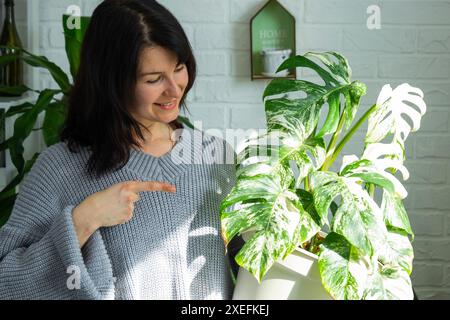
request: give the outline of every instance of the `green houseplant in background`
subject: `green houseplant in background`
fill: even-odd
[[[19,57],[26,63],[33,67],[43,68],[49,71],[59,88],[53,89],[34,90],[25,86],[15,87],[0,87],[0,91],[10,93],[22,94],[29,91],[37,93],[37,98],[35,102],[28,102],[11,107],[1,116],[6,118],[17,116],[14,125],[13,135],[5,141],[0,144],[0,151],[9,151],[12,162],[17,170],[17,174],[7,186],[0,191],[0,227],[6,222],[13,208],[17,195],[16,188],[30,169],[40,153],[35,153],[30,160],[25,160],[23,142],[35,130],[41,131],[47,147],[59,142],[59,133],[66,118],[67,99],[77,72],[80,60],[80,52],[83,36],[89,24],[90,17],[81,16],[78,27],[74,27],[68,20],[75,18],[68,15],[63,15],[62,19],[65,38],[65,50],[70,64],[71,82],[68,75],[58,66],[43,56],[37,56],[25,50],[20,49]],[[5,64],[15,59],[17,55],[5,55],[0,57],[0,65]],[[34,129],[40,113],[45,113],[42,128]],[[193,126],[186,117],[179,116],[178,120],[190,127]]]
[[[240,271],[248,273],[255,282],[262,283],[265,276],[275,264],[282,261],[299,248],[316,255],[320,283],[332,299],[413,299],[413,294],[410,277],[412,271],[413,251],[412,247],[413,233],[402,201],[408,194],[395,175],[400,172],[406,180],[409,174],[403,164],[405,157],[405,141],[411,131],[419,129],[421,117],[426,111],[422,90],[403,84],[393,90],[389,85],[384,86],[375,104],[352,126],[361,98],[366,92],[366,86],[360,82],[351,80],[351,70],[346,59],[336,52],[308,53],[287,59],[277,71],[294,68],[308,68],[314,70],[324,83],[319,84],[303,80],[273,79],[263,93],[268,132],[255,139],[247,139],[245,148],[237,155],[237,183],[221,204],[222,236],[227,244],[238,234],[247,235],[246,241],[234,260],[241,266]],[[340,170],[329,170],[345,145],[361,125],[368,120],[368,128],[361,154],[344,156]],[[261,139],[279,142],[275,144],[257,142]],[[244,298],[251,299],[257,293],[248,293]],[[320,121],[320,113],[326,113],[325,121]]]
[[[25,161],[23,142],[35,130],[41,130],[46,145],[49,146],[58,142],[58,134],[64,122],[66,114],[67,97],[72,85],[67,74],[58,66],[43,56],[38,56],[20,48],[19,56],[23,61],[33,67],[46,69],[58,85],[59,89],[51,89],[35,90],[26,86],[14,87],[2,87],[0,90],[6,92],[14,92],[22,94],[29,91],[36,93],[37,97],[36,102],[26,102],[22,104],[10,107],[4,116],[8,118],[14,116],[18,117],[14,123],[13,135],[0,145],[2,151],[9,150],[11,160],[18,173],[0,193],[0,226],[6,222],[12,210],[17,194],[16,189],[33,165],[40,153],[35,153],[29,160]],[[72,79],[74,79],[79,62],[79,53],[82,39],[89,22],[89,17],[80,17],[80,28],[68,29],[67,20],[71,17],[63,14],[63,28],[65,36],[65,48],[69,60]],[[0,57],[0,64],[6,64],[17,55],[5,55]],[[42,128],[34,129],[39,116],[42,112],[45,114]]]

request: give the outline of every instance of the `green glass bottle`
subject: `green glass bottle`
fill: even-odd
[[[4,23],[0,39],[0,45],[12,46],[22,48],[22,44],[16,28],[14,12],[14,0],[4,0],[5,12],[5,16]],[[18,86],[23,85],[23,64],[21,59],[17,59],[6,65],[0,67],[0,86]],[[13,54],[17,50],[0,48],[0,54],[2,55]],[[15,96],[11,94],[0,93],[0,96]]]

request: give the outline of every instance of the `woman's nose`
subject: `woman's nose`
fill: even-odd
[[[168,95],[175,98],[180,98],[182,93],[182,89],[180,87],[174,79],[169,79],[168,78],[166,91],[167,95]]]

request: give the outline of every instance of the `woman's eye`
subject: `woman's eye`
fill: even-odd
[[[184,69],[184,65],[183,65],[174,71],[179,72],[183,70]]]
[[[147,81],[147,83],[151,83],[152,84],[156,83],[161,80],[161,77],[160,77],[155,80],[151,80]]]

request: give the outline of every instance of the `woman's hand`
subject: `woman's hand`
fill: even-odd
[[[167,183],[155,181],[126,181],[114,185],[108,188],[92,194],[79,204],[73,211],[73,222],[81,248],[89,238],[99,227],[107,227],[125,223],[133,217],[134,203],[139,200],[139,192],[152,191],[176,192],[175,186]]]

